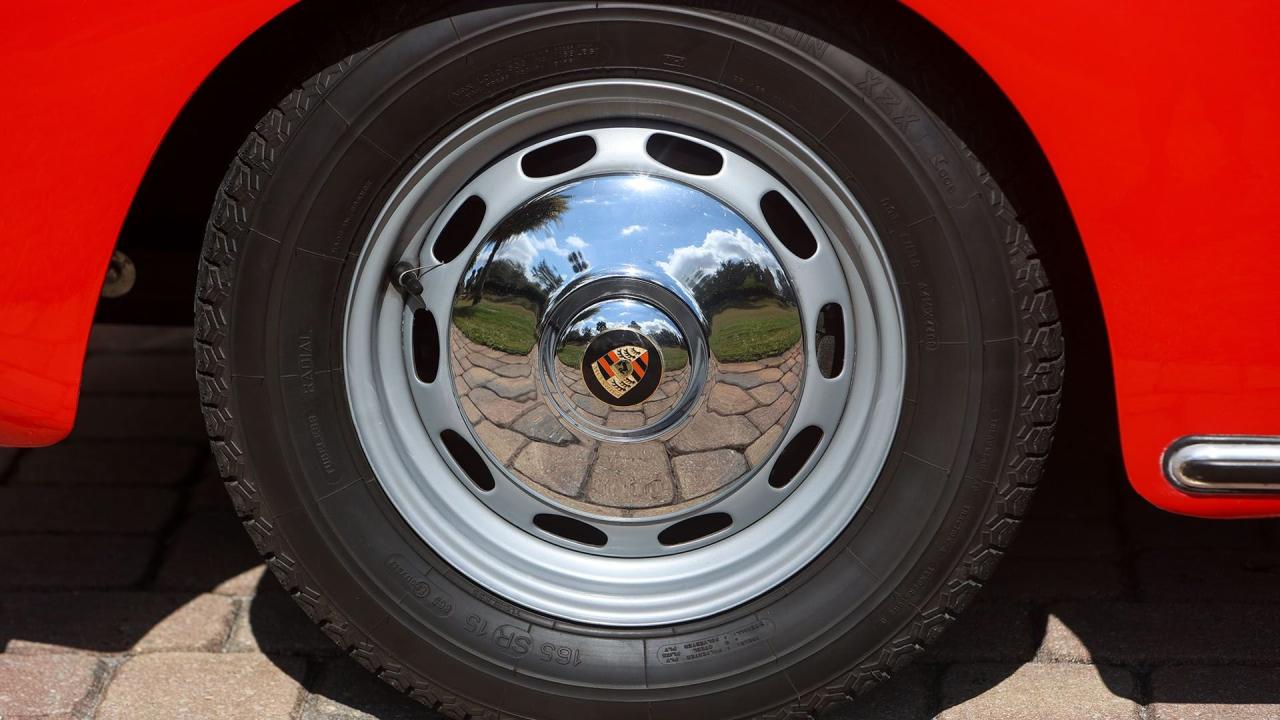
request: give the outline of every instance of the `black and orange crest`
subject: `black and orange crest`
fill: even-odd
[[[644,377],[649,360],[649,352],[640,347],[628,345],[613,349],[592,363],[592,369],[598,381],[614,398],[621,398],[628,392],[636,387]]]
[[[648,398],[656,387],[661,373],[661,361],[657,350],[645,336],[630,330],[613,330],[596,337],[587,347],[582,363],[583,378],[588,387],[597,398],[611,405],[620,406],[633,405]]]

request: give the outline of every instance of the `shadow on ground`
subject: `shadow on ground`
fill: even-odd
[[[128,659],[159,653],[250,654],[265,657],[303,688],[294,711],[302,718],[424,718],[422,707],[387,688],[349,660],[303,615],[263,568],[225,498],[208,453],[197,408],[186,332],[101,328],[95,334],[77,430],[67,442],[50,449],[0,453],[0,659],[85,656],[90,694],[75,707],[90,717]],[[1151,508],[1130,492],[1113,457],[1079,454],[1057,458],[1014,547],[978,600],[937,644],[891,682],[825,714],[828,718],[1129,717],[1236,717],[1235,711],[1280,714],[1280,555],[1280,524],[1274,521],[1216,522],[1177,517]]]

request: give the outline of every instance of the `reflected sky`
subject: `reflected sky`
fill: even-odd
[[[745,219],[705,193],[673,181],[648,176],[632,175],[584,179],[551,192],[566,199],[561,212],[551,214],[546,223],[502,239],[495,254],[491,239],[479,250],[473,282],[492,252],[492,262],[506,262],[522,269],[531,282],[561,286],[581,274],[622,274],[655,277],[668,276],[696,298],[699,284],[727,263],[736,261],[784,291],[780,295],[792,296],[781,267],[757,232]]]
[[[672,336],[679,337],[680,333],[676,325],[663,316],[650,305],[631,300],[618,300],[592,307],[570,326],[570,332],[582,336],[589,336],[604,329],[633,328],[652,338]]]

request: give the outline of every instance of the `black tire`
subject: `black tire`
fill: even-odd
[[[805,717],[880,682],[939,635],[989,576],[1019,523],[1047,455],[1063,377],[1063,347],[1053,297],[1031,243],[994,181],[961,142],[909,92],[859,59],[857,47],[835,48],[792,29],[729,14],[657,8],[579,9],[533,5],[478,11],[405,29],[311,77],[264,116],[238,153],[220,189],[205,237],[195,308],[199,383],[214,454],[245,526],[273,572],[311,618],[354,659],[386,681],[449,717],[686,717]],[[902,295],[908,331],[908,396],[891,455],[866,504],[831,547],[785,584],[737,609],[695,623],[638,630],[574,625],[512,605],[456,573],[406,526],[376,482],[351,425],[341,367],[344,301],[356,257],[380,206],[420,153],[468,116],[524,90],[574,79],[619,74],[661,78],[715,90],[759,111],[803,138],[846,177],[887,247]],[[661,647],[729,635],[736,639],[695,662],[661,663]],[[662,65],[664,56],[682,57],[678,71]]]

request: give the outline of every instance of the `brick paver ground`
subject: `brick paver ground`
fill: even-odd
[[[792,389],[798,387],[800,352],[798,345],[770,358],[751,362],[717,363],[715,369],[720,381],[709,395],[707,407],[699,411],[680,432],[669,440],[626,444],[602,444],[589,437],[568,432],[536,394],[537,349],[524,357],[483,346],[456,329],[451,331],[451,360],[462,374],[454,380],[466,414],[481,440],[529,486],[558,502],[606,515],[625,517],[671,511],[701,501],[764,460],[778,443],[796,397]],[[610,430],[634,429],[663,416],[680,399],[689,382],[690,366],[666,367],[660,384],[647,400],[624,409],[611,407],[590,393],[579,369],[558,361],[554,364],[562,391],[585,421]]]
[[[424,709],[382,685],[346,658],[301,613],[263,570],[216,479],[195,404],[188,331],[99,326],[93,338],[79,423],[70,440],[51,449],[0,453],[0,718],[296,718],[310,720],[432,717]],[[1098,458],[1068,459],[1045,484],[1009,557],[974,607],[919,662],[856,704],[833,708],[830,719],[968,719],[1119,718],[1159,720],[1280,718],[1280,521],[1210,522],[1166,515],[1143,504]],[[740,418],[775,401],[769,390],[717,397],[716,411]],[[516,458],[544,432],[533,417],[503,416],[496,404],[493,427],[518,433]],[[475,372],[483,400],[522,398],[514,388]],[[753,462],[745,439],[723,462]],[[680,470],[675,463],[670,478],[680,493]]]

